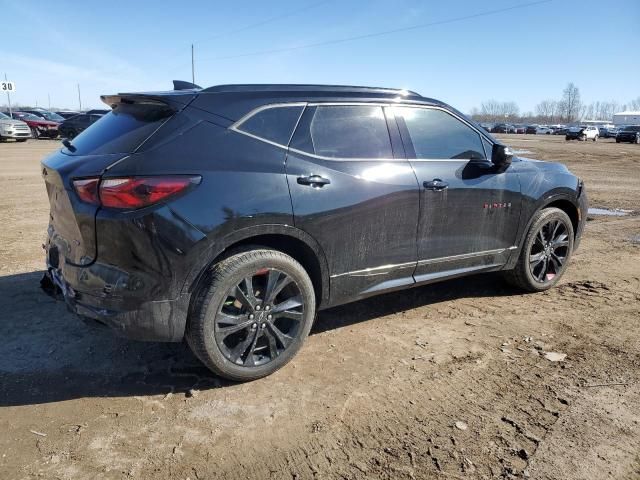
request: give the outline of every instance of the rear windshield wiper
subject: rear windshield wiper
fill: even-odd
[[[73,153],[77,150],[75,146],[73,146],[71,142],[67,139],[66,138],[62,140],[62,144],[70,151]]]

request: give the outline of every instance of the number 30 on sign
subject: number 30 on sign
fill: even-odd
[[[0,91],[5,92],[15,92],[15,86],[14,82],[6,81],[0,81]]]

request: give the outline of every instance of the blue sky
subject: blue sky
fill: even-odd
[[[81,85],[83,106],[100,107],[99,94],[123,91],[171,89],[171,79],[191,79],[190,44],[196,44],[196,83],[205,86],[226,83],[324,83],[373,85],[407,88],[445,101],[466,112],[488,99],[517,102],[522,111],[532,110],[540,100],[559,98],[565,85],[572,80],[580,89],[583,101],[612,100],[624,103],[640,96],[640,0],[557,0],[498,13],[391,34],[311,48],[272,51],[452,19],[529,3],[533,0],[497,0],[486,2],[467,0],[430,1],[424,0],[384,0],[214,1],[74,1],[0,0],[1,35],[0,50],[0,75],[6,75],[18,85],[11,101],[47,106],[49,93],[52,106],[78,108],[76,84]],[[6,96],[1,95],[0,105],[6,104]]]

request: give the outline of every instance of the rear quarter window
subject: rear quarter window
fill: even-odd
[[[304,107],[301,104],[296,106],[286,106],[270,107],[259,111],[240,123],[235,129],[252,135],[278,144],[284,146],[288,145],[296,125]]]
[[[65,153],[73,155],[106,154],[117,153],[132,153],[174,113],[169,107],[153,104],[121,104],[99,119],[72,141],[75,151],[65,149]]]

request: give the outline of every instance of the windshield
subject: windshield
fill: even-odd
[[[10,117],[1,112],[0,113],[0,119],[7,120],[5,119],[10,119]]]
[[[640,126],[629,126],[622,129],[625,131],[635,132],[639,132],[640,130]]]
[[[134,151],[167,119],[175,112],[171,109],[163,105],[149,104],[119,104],[109,113],[103,116],[72,141],[73,149],[65,149],[65,153],[77,155],[123,153],[130,153]]]

